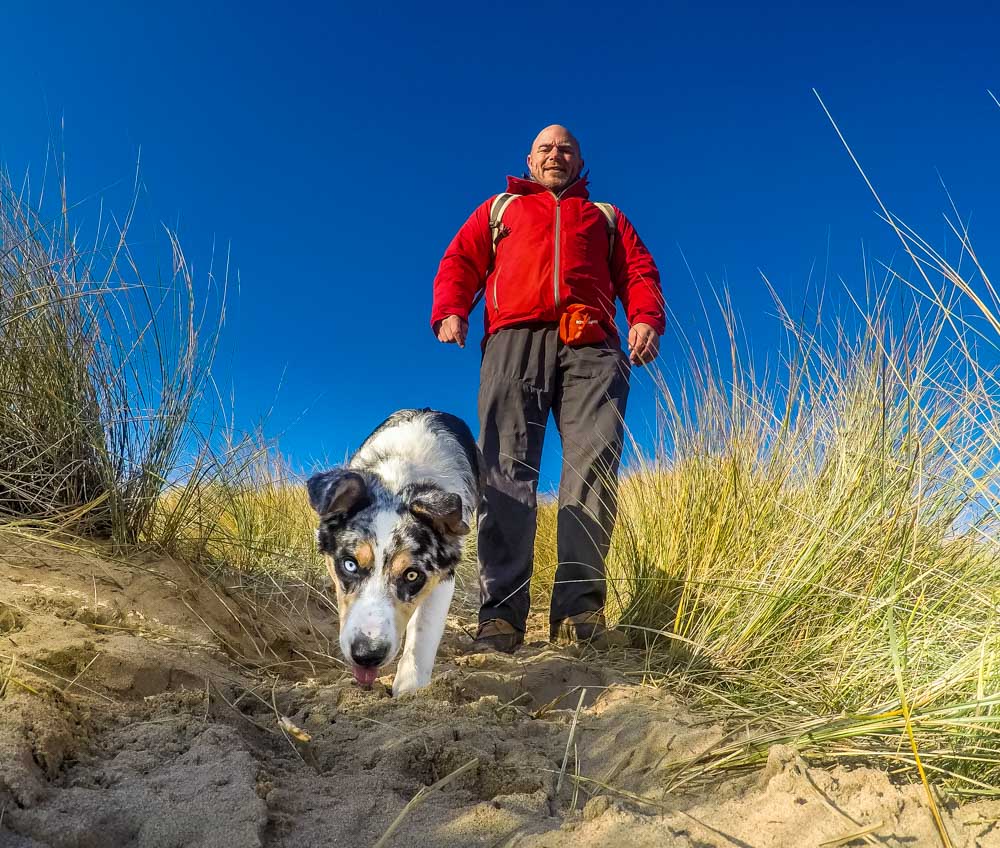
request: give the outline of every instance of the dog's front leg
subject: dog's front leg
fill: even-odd
[[[444,629],[455,586],[454,578],[449,578],[440,582],[417,609],[407,627],[404,647],[393,684],[393,695],[397,696],[424,687],[430,682],[432,671],[438,648]]]

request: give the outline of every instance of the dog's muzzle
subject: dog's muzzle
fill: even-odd
[[[365,635],[360,635],[353,640],[350,647],[350,655],[354,665],[352,669],[355,678],[360,685],[370,686],[376,678],[379,666],[385,661],[389,653],[391,646],[388,641],[374,640]]]

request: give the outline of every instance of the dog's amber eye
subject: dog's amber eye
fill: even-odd
[[[420,578],[420,572],[413,570],[408,570],[404,576],[407,581],[411,583],[417,582]]]
[[[358,566],[357,562],[351,559],[343,559],[342,566],[344,571],[350,574],[356,574],[358,571]]]

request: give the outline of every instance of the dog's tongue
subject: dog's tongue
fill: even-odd
[[[356,681],[362,686],[371,687],[377,676],[378,668],[368,668],[357,665],[353,665],[352,671]]]

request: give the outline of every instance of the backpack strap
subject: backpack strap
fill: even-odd
[[[496,196],[491,203],[488,217],[491,243],[491,254],[487,271],[487,277],[493,271],[497,245],[503,236],[502,231],[502,216],[511,202],[520,195],[509,193],[501,193]],[[473,300],[469,311],[472,312],[485,295],[485,288],[478,291]]]
[[[489,219],[489,226],[491,234],[491,252],[490,271],[492,271],[493,260],[496,255],[497,244],[503,236],[502,231],[502,217],[505,211],[513,200],[520,196],[512,193],[503,193],[496,196],[490,206]]]
[[[495,258],[497,246],[502,237],[502,218],[505,211],[513,200],[521,195],[503,193],[496,196],[490,205],[489,220],[489,226],[491,233],[492,257],[490,270],[492,270],[492,258]],[[614,244],[617,228],[617,211],[611,203],[593,201],[594,205],[601,211],[606,220],[609,242],[609,263],[613,254]]]
[[[605,202],[601,202],[593,201],[594,205],[602,212],[606,220],[609,244],[608,255],[608,261],[610,266],[613,255],[615,241],[617,230],[617,211],[612,204]]]
[[[502,221],[503,215],[513,200],[521,195],[511,193],[501,193],[494,198],[490,206],[489,215],[489,225],[491,241],[491,256],[487,276],[492,272],[496,255],[498,242],[503,238]],[[608,202],[594,202],[605,218],[609,240],[608,257],[609,266],[612,259],[617,229],[617,211],[613,205]],[[478,304],[485,294],[485,288],[477,293],[470,308],[470,313]]]

